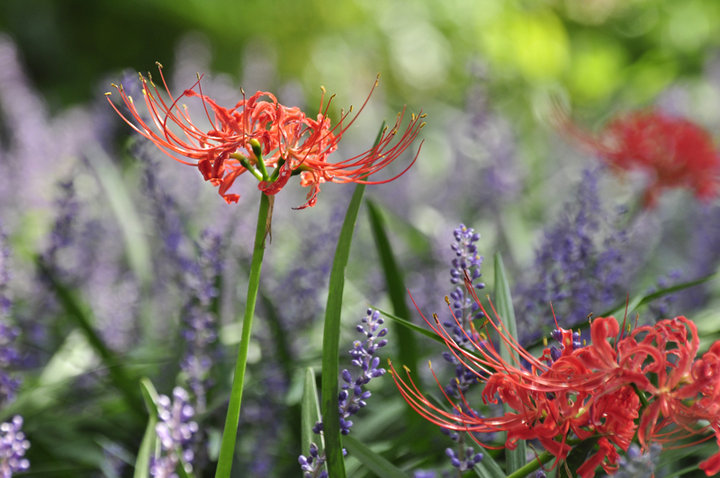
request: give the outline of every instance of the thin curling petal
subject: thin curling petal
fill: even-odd
[[[133,130],[152,142],[167,155],[184,164],[197,167],[204,179],[217,188],[220,195],[229,203],[238,202],[239,195],[230,191],[238,177],[247,172],[258,178],[260,190],[269,195],[277,194],[288,183],[291,176],[301,174],[301,186],[309,188],[306,203],[296,209],[315,206],[322,182],[377,184],[389,182],[404,174],[414,163],[421,148],[404,169],[390,178],[377,180],[369,178],[389,165],[409,148],[423,126],[424,115],[413,115],[400,135],[405,109],[399,114],[394,125],[384,130],[375,146],[356,156],[334,163],[328,162],[328,156],[336,151],[341,138],[367,104],[377,84],[377,79],[356,115],[350,117],[351,110],[342,113],[334,127],[328,113],[332,97],[326,102],[324,89],[316,119],[310,118],[298,108],[284,106],[269,92],[259,91],[248,98],[244,96],[233,108],[225,108],[203,94],[199,76],[197,81],[176,98],[172,95],[164,78],[162,66],[158,64],[163,91],[155,85],[150,76],[139,75],[146,112],[141,114],[132,98],[126,94],[122,86],[113,85],[124,105],[122,109],[113,102],[111,93],[107,94],[110,105]],[[199,101],[203,113],[194,120],[185,105],[180,102],[185,99]]]

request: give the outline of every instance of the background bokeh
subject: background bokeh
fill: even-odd
[[[24,379],[16,402],[3,411],[3,419],[22,412],[32,447],[28,452],[37,476],[127,476],[145,422],[131,419],[103,385],[105,375],[36,270],[34,258],[39,253],[63,271],[63,279],[85,297],[107,342],[165,395],[170,393],[178,375],[187,336],[181,332],[190,297],[198,293],[217,257],[225,261],[223,293],[212,307],[220,339],[212,358],[218,365],[203,418],[210,461],[217,443],[226,378],[239,332],[233,322],[249,258],[256,200],[252,182],[242,183],[240,204],[227,206],[196,172],[172,162],[135,137],[110,108],[104,95],[114,81],[139,95],[136,72],[156,72],[155,61],[161,62],[174,92],[184,90],[203,74],[203,90],[223,105],[235,104],[241,91],[272,90],[283,103],[314,112],[323,86],[334,96],[332,113],[363,102],[378,72],[382,82],[342,147],[341,155],[366,149],[381,123],[406,105],[409,112],[428,114],[421,155],[409,173],[391,184],[368,187],[367,195],[381,207],[409,288],[426,312],[439,311],[451,289],[447,272],[453,230],[462,222],[481,234],[480,254],[502,252],[519,301],[523,312],[531,340],[553,327],[546,310],[547,296],[533,296],[532,283],[541,281],[542,248],[554,248],[552,240],[571,229],[591,243],[596,290],[606,286],[615,299],[591,296],[586,311],[554,301],[559,319],[604,312],[648,291],[713,273],[720,258],[720,215],[717,206],[698,204],[687,191],[671,191],[656,208],[619,227],[616,215],[642,191],[641,179],[590,172],[599,162],[559,133],[553,120],[558,105],[587,131],[598,131],[610,117],[625,111],[652,107],[691,119],[717,139],[720,122],[720,3],[715,0],[425,0],[421,1],[169,0],[0,0],[0,224],[12,251],[10,288],[23,363],[17,367]],[[278,196],[255,349],[251,350],[250,382],[239,476],[299,476],[297,422],[301,369],[319,364],[322,314],[331,255],[351,188],[326,183],[316,208],[294,212],[306,194],[295,185]],[[415,444],[403,443],[398,416],[414,424],[388,380],[376,387],[379,406],[358,423],[358,435],[406,469],[442,469],[446,437],[433,431]],[[349,269],[343,344],[355,341],[354,326],[368,305],[390,307],[367,219],[360,219]],[[717,282],[710,281],[698,297],[681,297],[643,310],[647,315],[697,312],[704,345],[717,336]],[[678,469],[698,458],[684,455],[666,460],[666,469]],[[618,250],[612,276],[597,263],[612,256]],[[603,213],[603,221],[583,222],[586,214]],[[367,472],[350,460],[349,468],[360,477]],[[427,349],[421,358],[439,357],[439,349]],[[492,278],[492,263],[485,261],[483,275]]]

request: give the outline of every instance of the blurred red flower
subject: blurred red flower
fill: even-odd
[[[240,195],[228,192],[237,177],[249,171],[259,180],[259,189],[270,196],[279,192],[293,175],[301,175],[301,185],[310,188],[306,203],[298,209],[315,205],[321,182],[378,184],[392,181],[409,169],[417,157],[418,152],[408,166],[395,176],[382,180],[370,180],[369,176],[384,168],[400,156],[414,140],[424,124],[421,120],[425,115],[412,115],[409,123],[398,137],[405,111],[397,115],[395,125],[382,131],[376,146],[346,160],[334,163],[328,162],[328,156],[336,151],[338,142],[366,105],[377,83],[376,81],[362,106],[353,117],[349,118],[350,112],[341,112],[339,121],[333,126],[328,115],[330,101],[324,102],[324,90],[316,120],[309,117],[298,108],[284,106],[269,92],[259,91],[247,99],[245,95],[233,108],[224,108],[202,93],[200,79],[176,98],[170,93],[162,71],[162,66],[158,64],[164,92],[160,91],[150,76],[139,75],[148,116],[141,115],[131,97],[127,95],[122,85],[114,85],[127,111],[127,115],[108,98],[112,107],[135,131],[152,142],[167,155],[185,164],[196,166],[205,179],[218,188],[218,192],[228,203],[237,202]],[[205,116],[199,122],[191,118],[186,106],[180,103],[181,99],[194,97],[201,101]],[[270,174],[267,168],[275,168]]]
[[[707,200],[717,197],[720,175],[720,155],[714,145],[711,136],[699,126],[688,120],[653,110],[633,112],[619,116],[609,122],[599,135],[593,136],[572,123],[560,113],[562,128],[568,133],[588,146],[616,171],[640,170],[649,176],[643,199],[645,207],[655,207],[660,192],[667,188],[685,187],[690,189],[698,199]]]

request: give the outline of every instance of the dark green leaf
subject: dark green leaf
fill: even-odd
[[[149,414],[148,420],[144,435],[138,451],[133,478],[149,478],[149,463],[154,450],[157,436],[156,437],[155,427],[157,423],[157,410],[155,402],[158,395],[151,381],[144,377],[140,381],[142,395]]]
[[[510,337],[517,337],[517,327],[509,285],[500,253],[494,254],[494,273],[495,299],[494,304],[500,320],[507,333]],[[526,448],[525,443],[522,439],[514,450],[507,450],[507,459],[506,468],[508,473],[512,473],[525,465]],[[509,363],[519,363],[519,357],[511,350],[501,345],[499,348],[502,359]],[[503,408],[506,413],[513,410],[504,403]]]
[[[323,426],[328,472],[330,476],[342,478],[346,476],[343,457],[339,422],[338,407],[339,345],[340,325],[345,272],[353,236],[355,224],[365,187],[363,184],[357,184],[346,214],[339,238],[331,270],[323,336],[322,367],[322,408]]]
[[[371,228],[385,277],[385,282],[395,315],[403,317],[410,317],[410,311],[406,302],[407,290],[405,286],[403,274],[397,262],[385,229],[385,222],[379,207],[372,201],[368,199],[367,204]],[[412,369],[417,369],[417,346],[414,335],[407,328],[395,328],[394,333],[398,347],[398,357],[401,362]]]
[[[314,370],[309,367],[305,369],[304,378],[304,384],[301,408],[301,450],[303,454],[307,454],[310,448],[310,444],[320,438],[313,432],[313,428],[320,418],[320,407],[318,399]]]
[[[383,478],[408,478],[408,475],[398,468],[382,456],[374,452],[368,447],[351,436],[344,437],[344,443],[349,453],[357,459],[377,476]]]

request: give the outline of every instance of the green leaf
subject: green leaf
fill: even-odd
[[[397,262],[385,228],[385,222],[379,207],[374,201],[366,200],[371,228],[385,277],[387,291],[393,307],[394,314],[403,317],[410,317],[410,311],[406,302],[407,291],[402,271]],[[398,348],[398,357],[401,362],[412,369],[417,369],[418,358],[415,336],[407,328],[396,328],[394,332]]]
[[[505,478],[506,475],[500,466],[492,457],[489,453],[483,453],[483,459],[474,465],[473,469],[478,477],[485,478]]]
[[[289,382],[295,364],[295,360],[289,346],[287,339],[288,335],[283,327],[282,321],[277,311],[276,304],[267,295],[260,291],[259,295],[262,302],[265,313],[266,323],[268,324],[274,346],[274,355],[282,368],[285,377]]]
[[[624,303],[599,315],[602,317],[612,316],[621,314],[627,309],[628,312],[632,311],[655,300],[671,294],[709,281],[717,276],[717,273],[713,273],[703,277],[664,288],[644,296],[637,297],[627,303]]]
[[[122,174],[113,161],[102,149],[93,146],[87,155],[88,161],[104,190],[107,199],[121,229],[126,245],[125,250],[128,256],[129,263],[135,275],[144,288],[152,283],[153,273],[150,247],[147,238],[147,233],[144,229],[136,208],[133,203],[127,185],[122,178]]]
[[[147,378],[142,378],[140,381],[142,395],[149,414],[148,420],[144,435],[140,446],[135,464],[134,478],[149,478],[149,465],[151,457],[155,448],[157,437],[155,429],[157,422],[157,409],[155,402],[158,395],[151,381]]]
[[[512,337],[517,337],[517,326],[511,296],[510,289],[500,252],[494,254],[494,275],[495,297],[494,305],[507,334]],[[508,473],[512,473],[525,465],[526,448],[525,443],[522,439],[514,450],[507,450],[506,468]],[[519,363],[519,358],[516,353],[504,346],[499,346],[502,359],[509,363]],[[504,403],[503,408],[506,413],[513,410]]]
[[[374,452],[368,447],[351,436],[344,437],[344,443],[349,453],[356,458],[371,471],[381,478],[408,478],[408,475],[394,465],[389,461],[380,455]]]
[[[337,404],[339,389],[338,385],[339,369],[339,342],[341,315],[345,273],[356,222],[365,187],[363,183],[357,183],[346,213],[337,244],[330,275],[323,334],[322,369],[322,397],[321,408],[323,423],[323,432],[327,462],[328,474],[334,478],[345,478],[346,474],[342,452],[342,447]],[[383,121],[374,143],[374,147],[380,143],[385,126]]]
[[[408,329],[416,333],[423,335],[436,341],[439,343],[444,344],[445,342],[435,333],[413,323],[407,320],[385,311],[381,309],[376,309],[380,314],[402,325]]]
[[[348,262],[354,229],[365,186],[364,184],[357,184],[348,208],[340,234],[331,270],[323,336],[322,367],[322,402],[323,432],[325,443],[325,450],[329,475],[335,478],[345,478],[346,474],[344,464],[338,412],[338,399],[339,389],[338,385],[339,367],[339,342],[342,302],[344,286],[345,270]]]
[[[157,445],[157,438],[156,427],[159,415],[157,406],[157,402],[159,395],[151,381],[147,378],[142,378],[140,382],[142,395],[149,414],[148,422],[138,454],[135,466],[134,478],[147,478],[148,476],[150,459]],[[185,468],[189,468],[183,457],[183,452],[178,446],[177,455],[179,458],[179,463],[176,470],[181,478],[193,478],[193,474],[187,472]]]
[[[310,367],[305,369],[304,386],[301,407],[301,450],[303,454],[307,454],[310,448],[310,444],[316,440],[317,435],[313,432],[313,428],[320,418],[320,407],[318,399],[314,370]],[[324,448],[321,443],[321,448]]]
[[[47,266],[40,256],[36,256],[35,261],[42,276],[46,278],[61,305],[69,317],[83,333],[87,341],[93,349],[101,358],[108,371],[111,382],[121,394],[131,411],[138,416],[142,416],[142,404],[137,394],[132,391],[136,389],[136,384],[126,369],[122,360],[118,358],[115,354],[104,342],[92,325],[95,321],[89,307],[78,297],[77,291],[72,290],[62,283],[51,268]]]

